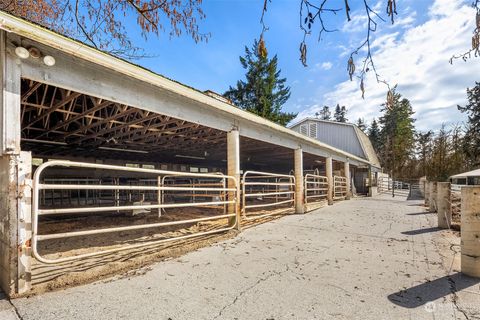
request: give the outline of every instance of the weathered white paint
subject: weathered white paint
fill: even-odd
[[[351,181],[350,168],[350,164],[348,160],[344,162],[344,169],[346,180],[346,190],[347,188],[346,195],[346,200],[349,200],[351,196]]]
[[[0,30],[0,50],[1,80],[2,86],[0,104],[0,124],[1,128],[0,147],[0,155],[5,154],[20,154],[20,133],[21,129],[20,114],[20,69],[15,57],[8,53],[6,47],[6,41],[7,41],[5,32]]]
[[[240,193],[240,136],[238,130],[232,130],[227,133],[227,175],[235,177],[236,181],[229,179],[228,183],[228,188],[237,188],[237,197]],[[234,213],[236,209],[237,217],[237,227],[236,225],[237,231],[241,229],[240,222],[241,224],[240,207],[240,199],[237,199],[236,204],[228,204],[228,213]]]
[[[32,193],[32,165],[31,161],[32,157],[30,152],[21,152],[18,164],[18,189],[17,196],[18,234],[16,246],[18,254],[18,279],[17,292],[20,294],[26,292],[31,289],[31,240],[32,232],[31,228],[32,224],[31,217]]]
[[[304,193],[304,185],[303,180],[304,182],[303,169],[303,152],[301,148],[297,148],[294,152],[294,165],[295,187],[295,213],[299,214],[303,214],[305,212]]]
[[[327,200],[329,205],[332,205],[333,203],[333,184],[334,186],[333,177],[333,162],[331,157],[327,157],[326,160],[326,174],[328,183]]]
[[[0,156],[0,259],[0,287],[7,295],[11,296],[15,294],[22,293],[30,289],[30,259],[31,254],[30,250],[31,228],[31,154],[28,152],[23,152],[19,155],[6,155]]]

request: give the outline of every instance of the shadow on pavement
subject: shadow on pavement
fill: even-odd
[[[423,283],[405,290],[402,290],[389,295],[388,298],[391,302],[399,306],[407,308],[415,308],[448,295],[462,290],[478,284],[480,283],[480,279],[469,277],[460,273],[456,273],[435,280]]]
[[[436,227],[429,227],[431,228],[426,228],[413,230],[401,232],[402,234],[407,235],[417,235],[426,233],[435,232],[443,230],[443,229]]]
[[[424,212],[409,213],[405,215],[413,216],[422,215],[432,214],[431,212],[423,211]]]

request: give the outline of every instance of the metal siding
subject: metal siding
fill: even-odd
[[[332,122],[305,120],[290,128],[295,131],[300,132],[300,125],[306,125],[308,130],[311,123],[317,123],[317,135],[316,139],[322,142],[365,159],[366,159],[366,155],[364,153],[353,126]]]
[[[348,152],[360,157],[364,158],[366,157],[363,151],[359,141],[353,127],[349,125],[338,124],[334,123],[322,122],[318,122],[317,129],[317,138],[318,140],[340,149]]]

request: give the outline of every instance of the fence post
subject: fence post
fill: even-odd
[[[429,186],[430,191],[429,202],[429,212],[436,212],[436,207],[437,189],[437,182],[430,182],[430,188]]]
[[[230,176],[234,176],[236,180],[236,184],[230,179],[228,179],[228,188],[235,188],[237,191],[235,196],[236,200],[235,204],[228,204],[228,213],[236,213],[236,218],[237,222],[236,229],[239,230],[241,229],[240,222],[241,224],[240,205],[240,138],[238,130],[233,130],[227,133],[227,174]],[[228,200],[232,200],[231,199],[232,192],[228,192],[229,195]],[[230,225],[233,225],[233,219],[230,220]]]
[[[437,206],[438,228],[450,228],[451,224],[452,217],[450,201],[450,182],[437,182]]]
[[[301,148],[299,148],[294,150],[294,165],[295,187],[295,213],[299,214],[303,214],[305,212],[304,203],[304,188],[303,165],[303,153]]]
[[[332,157],[327,157],[326,160],[326,174],[328,183],[327,198],[328,204],[331,205],[333,204],[333,183],[334,185],[333,176],[333,168]]]
[[[430,195],[430,183],[429,181],[425,181],[424,184],[424,205],[427,207],[429,207]]]
[[[469,276],[476,277],[480,277],[480,186],[466,186],[461,188],[461,272]]]

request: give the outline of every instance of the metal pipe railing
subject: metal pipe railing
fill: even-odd
[[[346,177],[336,176],[334,176],[334,192],[333,199],[336,200],[341,200],[346,198],[347,194],[347,181]]]
[[[246,171],[243,175],[241,180],[242,190],[242,215],[244,219],[251,220],[273,215],[281,213],[276,211],[267,212],[251,211],[247,209],[281,207],[287,204],[291,204],[284,209],[290,210],[293,207],[295,199],[295,178],[293,175],[289,175],[255,171]],[[263,203],[255,203],[254,200],[260,201]],[[270,199],[270,201],[265,203],[266,199]]]
[[[304,197],[306,205],[310,204],[314,202],[326,201],[328,194],[328,179],[326,176],[322,176],[315,174],[306,174],[304,177]]]
[[[44,163],[38,167],[34,174],[33,187],[32,218],[32,254],[38,261],[48,264],[59,263],[126,250],[149,246],[161,243],[231,230],[239,223],[237,212],[225,213],[209,217],[203,217],[192,219],[147,224],[65,232],[50,234],[38,234],[39,216],[45,215],[102,212],[111,211],[116,212],[143,209],[155,209],[216,206],[221,207],[230,204],[236,204],[239,199],[238,190],[234,188],[226,188],[226,181],[230,180],[236,185],[235,177],[220,174],[192,173],[129,167],[110,165],[75,162],[70,161],[53,160]],[[62,258],[50,259],[43,257],[38,251],[38,242],[40,241],[107,233],[155,228],[167,226],[196,223],[227,218],[234,221],[227,226],[217,229],[158,240],[134,244]],[[48,184],[41,180],[44,170],[53,166],[72,168],[89,168],[122,172],[151,174],[155,177],[155,181],[160,181],[160,176],[167,176],[186,177],[190,179],[215,179],[220,180],[219,187],[165,186],[160,182],[155,186],[138,186],[113,184],[109,185],[93,184]],[[115,197],[113,206],[99,206],[89,205],[85,207],[71,208],[59,208],[45,209],[39,207],[41,193],[45,190],[111,190],[116,192],[121,191],[153,191],[158,193],[158,204],[146,204],[120,205]],[[190,191],[192,190],[206,192],[217,192],[224,200],[189,203],[164,203],[161,194],[165,191]]]

